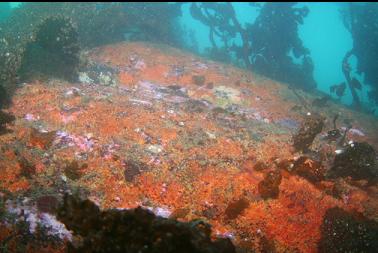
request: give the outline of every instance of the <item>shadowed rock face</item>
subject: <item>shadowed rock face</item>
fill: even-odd
[[[323,223],[321,227],[322,236],[318,248],[319,252],[375,252],[378,247],[378,223],[374,221],[361,217],[357,214],[352,214],[347,212],[340,208],[336,207],[328,210],[327,211],[324,217]]]
[[[248,200],[244,198],[239,198],[241,199],[229,203],[225,211],[226,215],[226,218],[230,220],[237,218],[249,205],[249,201]]]
[[[149,169],[147,165],[143,163],[136,161],[132,160],[131,160],[124,161],[124,163],[125,170],[124,171],[124,175],[126,182],[133,182],[135,178],[143,172],[147,171]]]
[[[269,172],[264,178],[258,185],[258,190],[262,198],[266,199],[271,198],[277,198],[279,193],[279,186],[281,182],[282,178],[280,171],[276,170],[276,171]]]
[[[8,113],[6,113],[0,110],[0,136],[2,132],[6,132],[6,124],[13,122],[15,119],[16,118],[12,115]]]
[[[292,171],[298,175],[308,180],[313,183],[322,181],[324,178],[325,170],[321,163],[317,161],[311,159],[305,156],[301,156],[296,162],[295,160]]]
[[[335,157],[334,164],[327,175],[331,178],[345,177],[349,176],[356,180],[366,179],[371,180],[378,178],[378,165],[376,159],[376,153],[373,147],[365,142],[361,143],[355,142],[357,143],[352,143],[346,147],[345,151]]]
[[[80,245],[70,245],[68,252],[161,252],[220,253],[232,253],[236,251],[229,239],[219,239],[215,241],[211,241],[210,236],[211,230],[208,224],[198,221],[194,221],[187,223],[180,222],[173,220],[158,217],[149,211],[139,208],[127,210],[116,210],[102,211],[93,203],[88,200],[83,201],[73,196],[66,195],[64,199],[64,204],[59,208],[58,217],[65,225],[77,235],[81,236],[83,240]]]
[[[36,39],[26,45],[19,71],[21,78],[27,80],[37,76],[41,76],[54,77],[69,80],[75,80],[77,75],[77,70],[79,63],[79,53],[78,34],[76,29],[69,18],[51,17],[52,18],[47,18],[39,25],[37,27],[35,34]]]
[[[324,118],[318,114],[313,114],[306,116],[306,117],[301,126],[297,134],[293,137],[294,147],[297,151],[304,151],[308,150],[317,135],[322,131],[324,124]]]
[[[10,104],[10,99],[8,93],[4,87],[0,85],[0,109],[5,107]]]

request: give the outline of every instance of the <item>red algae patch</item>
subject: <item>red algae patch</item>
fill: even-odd
[[[37,81],[25,84],[16,91],[9,111],[15,115],[16,120],[9,133],[0,136],[0,188],[16,195],[27,192],[41,211],[52,212],[61,192],[81,189],[102,208],[130,208],[142,206],[166,216],[186,221],[193,219],[204,219],[213,226],[213,237],[229,237],[242,252],[266,252],[273,249],[277,252],[318,252],[318,242],[322,239],[321,225],[328,209],[337,207],[347,211],[358,211],[373,220],[378,212],[377,195],[374,186],[346,179],[342,182],[326,181],[325,175],[337,147],[322,138],[332,127],[329,123],[337,112],[342,120],[353,117],[359,123],[346,136],[347,140],[360,141],[367,140],[376,150],[378,146],[377,120],[332,103],[326,111],[313,110],[326,119],[323,130],[305,143],[312,151],[323,150],[322,161],[296,152],[293,147],[293,135],[298,132],[307,112],[301,103],[287,86],[245,71],[169,48],[151,44],[134,42],[103,46],[89,52],[90,61],[96,66],[108,68],[112,75],[92,79],[89,71],[83,72],[81,82],[73,83],[51,80],[47,83]],[[0,240],[8,235],[7,229],[0,227]],[[303,93],[303,99],[311,101],[315,95]]]

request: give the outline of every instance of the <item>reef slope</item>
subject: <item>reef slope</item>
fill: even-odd
[[[315,95],[289,89],[287,85],[276,82],[247,71],[201,58],[169,47],[142,43],[123,43],[97,48],[86,53],[90,63],[81,72],[77,84],[59,80],[37,81],[20,85],[13,98],[13,103],[7,111],[16,117],[15,123],[7,125],[8,131],[0,136],[0,186],[5,198],[27,197],[32,204],[47,195],[59,199],[63,192],[80,189],[103,209],[146,207],[160,215],[186,221],[199,218],[211,223],[214,237],[230,237],[240,252],[318,252],[319,241],[325,240],[322,226],[327,210],[337,207],[351,213],[357,212],[371,220],[378,220],[378,189],[376,184],[362,180],[354,181],[347,178],[327,180],[322,176],[314,180],[306,174],[290,171],[290,161],[297,161],[302,154],[295,151],[292,138],[299,129],[308,112],[321,114],[325,121],[324,126],[310,147],[309,161],[301,167],[311,171],[319,160],[322,169],[327,171],[332,165],[337,143],[326,140],[327,132],[334,129],[333,118],[338,114],[337,127],[342,132],[352,125],[345,137],[346,141],[367,142],[378,150],[378,120],[364,114],[352,111],[329,100],[324,104],[317,104]],[[11,233],[2,225],[0,241]],[[43,248],[46,253],[64,249],[51,246]],[[39,206],[39,212],[47,211]]]

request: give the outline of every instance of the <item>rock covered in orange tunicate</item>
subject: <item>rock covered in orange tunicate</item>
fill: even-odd
[[[213,237],[222,236],[230,237],[236,246],[248,253],[274,249],[278,252],[292,252],[296,250],[306,253],[316,253],[323,216],[328,208],[339,206],[347,210],[358,210],[371,218],[376,216],[377,204],[372,185],[356,186],[352,190],[348,179],[340,189],[340,194],[333,196],[335,182],[323,180],[323,166],[327,170],[334,157],[335,145],[314,136],[311,154],[295,154],[292,148],[292,136],[306,109],[291,110],[300,103],[286,86],[253,73],[182,52],[144,43],[120,43],[99,48],[88,53],[91,63],[77,84],[51,79],[48,84],[36,81],[22,86],[16,91],[10,111],[17,119],[9,128],[12,132],[0,136],[0,185],[17,195],[29,190],[28,195],[42,198],[41,208],[49,208],[43,197],[64,190],[82,189],[103,208],[132,208],[142,205],[180,220],[205,219],[214,227]],[[328,111],[317,111],[330,120],[336,111],[345,118],[354,118],[367,136],[359,136],[377,148],[376,121],[356,112],[350,111],[330,101]],[[29,142],[32,128],[38,131],[37,136],[47,131],[56,130],[55,138],[51,145],[42,138]],[[327,120],[319,136],[324,136],[330,127]],[[302,92],[304,99],[311,100],[313,95]],[[69,161],[77,161],[76,166]]]
[[[293,165],[292,171],[300,176],[301,176],[314,183],[317,182],[324,180],[325,176],[325,170],[321,163],[318,161],[313,160],[305,156],[302,156],[296,160]]]
[[[225,215],[227,219],[234,219],[244,211],[249,205],[249,201],[245,198],[243,198],[243,197],[239,199],[231,202],[228,205],[225,211]]]
[[[277,198],[279,193],[279,186],[281,182],[282,178],[281,172],[279,170],[275,170],[270,172],[269,172],[265,175],[263,180],[258,184],[258,189],[260,194],[262,198],[266,199],[271,198]]]
[[[41,149],[48,149],[52,144],[56,136],[56,131],[50,131],[52,132],[44,131],[42,132],[34,128],[31,128],[29,140],[29,145],[40,148]]]

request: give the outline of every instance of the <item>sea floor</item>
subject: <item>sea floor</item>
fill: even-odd
[[[321,228],[326,211],[336,206],[349,212],[357,211],[372,220],[378,221],[378,187],[362,180],[355,182],[347,179],[329,180],[311,177],[288,170],[283,164],[298,160],[303,154],[294,151],[292,140],[309,110],[313,113],[318,112],[326,118],[325,126],[310,148],[322,157],[321,169],[325,171],[331,167],[337,148],[336,143],[325,140],[325,134],[334,128],[333,121],[335,115],[339,114],[336,124],[340,130],[351,122],[353,127],[347,133],[347,141],[367,142],[378,150],[378,119],[352,110],[328,100],[327,105],[312,103],[318,96],[297,90],[295,95],[288,86],[231,66],[207,60],[169,47],[142,43],[123,43],[101,47],[86,53],[90,61],[88,67],[80,73],[80,82],[74,83],[59,80],[37,81],[21,84],[13,98],[13,105],[7,110],[17,116],[14,124],[8,126],[9,132],[0,136],[0,185],[2,196],[12,200],[13,205],[24,205],[35,212],[36,219],[48,211],[46,206],[39,204],[47,195],[59,199],[63,192],[83,192],[103,209],[114,208],[133,208],[141,205],[162,216],[187,221],[199,218],[211,223],[214,236],[230,237],[240,252],[269,252],[267,248],[280,252],[318,252],[318,244],[322,237]],[[279,171],[281,179],[277,192],[264,188],[261,183],[273,171]],[[27,247],[28,252],[63,252],[65,247],[53,245],[33,246],[32,240]],[[0,228],[0,241],[12,234],[12,226],[4,224]],[[315,159],[309,158],[302,166],[311,174],[316,164]],[[7,244],[17,247],[17,238],[11,238]]]

